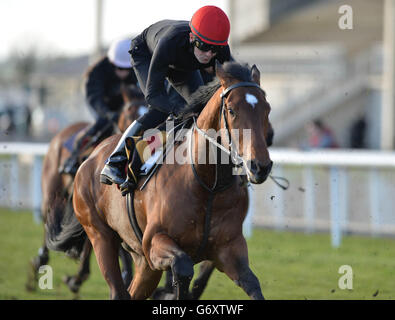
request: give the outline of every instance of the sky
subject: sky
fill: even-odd
[[[0,60],[4,59],[11,54],[22,54],[33,47],[42,55],[75,55],[91,53],[94,49],[95,41],[95,26],[96,0],[0,0]],[[112,40],[133,34],[137,34],[151,24],[162,19],[170,19],[189,20],[195,11],[205,5],[215,5],[221,8],[227,13],[227,0],[136,0],[103,0],[103,44],[108,45]]]

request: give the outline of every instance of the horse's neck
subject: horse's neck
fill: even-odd
[[[219,113],[221,105],[221,101],[220,94],[221,90],[219,89],[218,89],[208,102],[201,112],[197,120],[197,126],[202,129],[204,130],[215,129],[217,132],[220,128],[218,127],[220,126],[219,121]]]
[[[217,182],[217,187],[220,187],[229,183],[233,179],[232,172],[232,168],[230,164],[221,164],[221,157],[222,155],[217,147],[211,144],[199,133],[195,130],[193,138],[194,143],[193,160],[196,171],[199,176],[208,187],[213,187]],[[218,133],[221,128],[220,117],[220,106],[221,108],[220,89],[213,96],[202,111],[196,123],[199,128],[205,132],[209,132],[209,130],[213,130]],[[210,164],[215,156],[216,164]]]

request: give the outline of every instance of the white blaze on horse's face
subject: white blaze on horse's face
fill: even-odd
[[[255,108],[255,104],[259,103],[258,102],[258,100],[255,95],[248,93],[246,93],[246,98],[245,96],[247,103],[248,103],[253,107],[251,108]]]

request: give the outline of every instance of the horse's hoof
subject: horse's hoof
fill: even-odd
[[[36,285],[35,285],[36,283],[29,274],[28,277],[28,278],[25,284],[25,290],[29,292],[33,292],[36,291]]]
[[[27,275],[27,280],[25,284],[25,289],[29,292],[36,291],[36,284],[38,279],[37,276],[37,271],[38,269],[36,268],[35,259],[31,259],[29,263]]]
[[[170,292],[165,288],[161,287],[163,288],[157,288],[154,292],[151,297],[152,300],[175,300],[176,298],[175,294],[171,292]]]
[[[36,287],[28,283],[26,283],[25,286],[25,290],[29,292],[34,292],[36,291]]]
[[[73,296],[72,300],[80,300],[80,297],[78,293],[75,293]]]
[[[162,301],[163,300],[176,300],[176,295],[173,293],[168,293],[164,294]]]
[[[77,294],[79,292],[80,284],[76,281],[74,276],[64,276],[62,280],[68,287],[71,291],[72,293]]]

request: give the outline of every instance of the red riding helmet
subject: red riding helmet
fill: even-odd
[[[226,14],[219,8],[215,6],[204,6],[195,12],[190,22],[190,26],[192,33],[204,42],[210,44],[223,46],[228,44],[228,39],[230,31],[230,23],[228,18]]]

